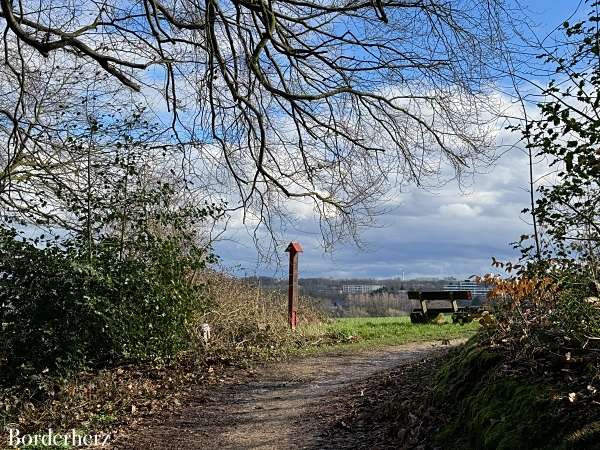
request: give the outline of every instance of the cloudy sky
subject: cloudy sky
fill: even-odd
[[[337,278],[346,277],[366,277],[383,278],[400,276],[404,273],[405,277],[440,277],[453,276],[462,278],[491,271],[491,256],[504,261],[518,257],[509,243],[530,232],[529,218],[519,212],[528,206],[528,173],[527,156],[517,146],[503,154],[496,164],[468,181],[462,189],[452,183],[434,191],[412,189],[396,196],[389,205],[389,212],[379,218],[379,226],[361,233],[362,249],[351,243],[338,245],[332,252],[324,252],[313,220],[308,214],[285,239],[301,241],[305,250],[301,257],[301,276],[309,277],[318,276]],[[287,269],[285,265],[260,262],[256,248],[244,229],[234,227],[225,240],[216,244],[216,253],[221,257],[224,266],[240,274],[282,276]],[[526,2],[537,25],[535,32],[539,36],[543,36],[567,19],[579,5],[578,1],[551,2],[536,0]],[[517,138],[503,131],[499,135],[499,141],[506,145]]]

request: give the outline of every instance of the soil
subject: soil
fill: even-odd
[[[341,352],[267,365],[250,370],[237,370],[222,378],[217,386],[197,385],[181,402],[181,406],[139,421],[119,435],[113,442],[113,448],[138,450],[161,449],[283,449],[428,448],[419,437],[412,436],[414,430],[398,426],[398,409],[386,414],[386,400],[392,400],[395,405],[405,405],[420,401],[422,393],[412,391],[427,389],[432,366],[428,361],[435,361],[451,347],[464,341],[456,340],[449,343],[417,343],[355,353]],[[423,420],[406,410],[406,426],[412,429],[423,424]],[[414,411],[419,405],[408,408]],[[398,398],[399,391],[405,398]]]

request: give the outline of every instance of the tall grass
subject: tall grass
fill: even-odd
[[[292,347],[304,345],[313,333],[307,330],[316,330],[315,325],[326,322],[325,313],[319,309],[319,301],[308,297],[300,297],[299,302],[299,322],[297,331],[293,332],[289,329],[287,312],[288,304],[287,295],[280,292],[265,290],[250,283],[222,273],[206,272],[203,282],[207,285],[207,294],[213,305],[209,312],[195,314],[191,323],[191,335],[195,348],[206,357],[234,358],[240,359],[256,355],[279,354]],[[207,323],[211,328],[211,338],[207,343],[202,340],[201,325]]]

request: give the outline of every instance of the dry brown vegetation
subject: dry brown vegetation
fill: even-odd
[[[300,298],[299,328],[295,333],[290,332],[287,322],[287,293],[265,290],[259,286],[244,282],[223,273],[207,272],[204,281],[208,288],[208,295],[214,302],[214,307],[204,314],[197,315],[193,320],[192,339],[196,341],[194,348],[204,356],[236,359],[240,360],[249,357],[275,355],[283,353],[292,346],[300,346],[309,342],[312,333],[306,333],[307,325],[316,325],[326,320],[325,313],[320,308],[319,301],[308,297]],[[211,326],[211,338],[206,344],[202,338],[201,326],[204,322]],[[308,327],[309,331],[314,331],[314,327]]]

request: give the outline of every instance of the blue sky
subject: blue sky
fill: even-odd
[[[555,27],[563,22],[577,9],[585,11],[585,7],[580,0],[557,0],[553,1],[543,0],[525,0],[520,2],[531,12],[531,17],[538,25],[538,30],[540,33],[549,32]]]
[[[527,185],[528,181],[526,157],[521,150],[515,148],[503,155],[495,165],[471,179],[466,188],[460,189],[455,183],[430,192],[413,188],[394,199],[389,212],[379,218],[377,228],[368,229],[361,234],[362,248],[350,243],[338,244],[332,252],[324,252],[314,222],[309,218],[298,224],[295,230],[286,235],[286,240],[300,240],[305,250],[301,257],[301,276],[308,277],[320,276],[336,278],[347,277],[365,277],[384,278],[401,276],[403,272],[406,277],[440,277],[453,276],[461,278],[491,271],[491,256],[503,260],[516,259],[517,255],[509,244],[530,231],[529,218],[519,212],[528,205]],[[228,235],[228,239],[217,244],[215,249],[224,266],[240,274],[252,275],[256,274],[282,276],[286,273],[284,245],[280,249],[284,265],[260,263],[256,248],[244,230]],[[581,5],[579,1],[535,1],[521,2],[529,9],[535,32],[539,37],[544,37],[571,15]],[[502,139],[506,142],[514,141],[515,137],[502,133]]]

